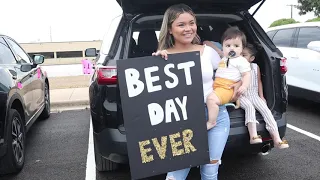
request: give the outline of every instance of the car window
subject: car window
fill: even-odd
[[[134,39],[136,44],[138,45],[138,39],[140,32],[138,31],[134,31],[136,32],[133,32],[132,38]],[[159,37],[160,31],[155,31],[157,38],[158,41],[159,39]]]
[[[18,62],[23,63],[31,63],[30,60],[29,56],[25,53],[23,49],[16,43],[10,39],[7,39],[9,44],[10,44],[17,57]]]
[[[274,30],[272,31],[267,32],[268,37],[272,40],[274,36],[274,34],[278,31]]]
[[[286,47],[290,47],[292,39],[292,35],[293,35],[295,29],[293,28],[289,29],[283,29],[278,31],[275,35],[273,39],[274,44],[277,46]]]
[[[11,51],[8,47],[3,39],[4,38],[0,38],[0,64],[12,64],[16,63],[16,61],[14,56]]]
[[[7,43],[5,41],[1,36],[0,38],[0,43],[1,43],[6,46],[8,47]]]
[[[307,48],[307,45],[312,41],[320,41],[320,28],[316,27],[306,27],[304,28],[300,28],[299,35],[298,34],[297,48]]]
[[[120,15],[113,19],[106,34],[105,34],[103,42],[102,41],[101,52],[104,54],[108,54],[110,49],[115,35],[119,25],[120,21],[122,17],[122,15]]]

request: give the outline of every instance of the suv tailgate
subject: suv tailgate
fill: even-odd
[[[249,9],[253,6],[263,0],[152,0],[154,1],[146,0],[117,0],[118,4],[122,7],[124,13],[134,14],[147,13],[166,10],[169,6],[174,5],[172,4],[184,3],[190,6],[194,10],[198,9],[198,10],[223,8],[224,10],[229,9],[236,10],[234,11],[247,10]]]

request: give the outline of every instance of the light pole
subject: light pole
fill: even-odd
[[[50,40],[52,43],[52,34],[51,25],[50,28]]]
[[[293,7],[297,7],[297,5],[289,4],[291,5],[287,5],[287,6],[291,6],[291,20],[293,17]]]

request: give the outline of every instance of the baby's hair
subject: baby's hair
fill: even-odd
[[[229,27],[223,34],[221,40],[223,41],[221,41],[222,43],[227,40],[231,39],[235,39],[239,37],[241,38],[242,42],[242,43],[243,48],[246,47],[247,42],[245,34],[240,30],[239,29],[238,27]]]
[[[246,44],[248,45],[244,48],[248,49],[248,50],[251,55],[252,56],[256,56],[257,52],[258,52],[254,46],[255,45],[253,45],[249,43]]]

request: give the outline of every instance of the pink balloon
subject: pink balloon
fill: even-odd
[[[37,74],[39,80],[41,77],[41,72],[39,68],[37,70]]]
[[[17,84],[18,89],[22,89],[22,85],[19,81]]]

